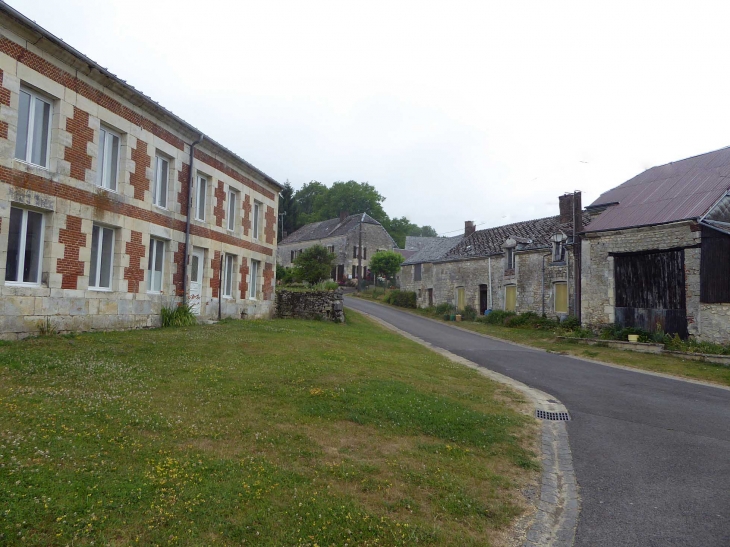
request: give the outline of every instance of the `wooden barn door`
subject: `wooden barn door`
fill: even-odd
[[[684,264],[684,250],[616,255],[614,259],[615,274],[616,324],[628,327],[636,327],[651,332],[656,332],[657,327],[666,333],[679,334],[683,339],[688,336],[686,310]]]

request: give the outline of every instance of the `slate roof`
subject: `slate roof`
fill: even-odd
[[[354,229],[358,228],[361,217],[364,224],[371,224],[382,226],[380,223],[365,213],[360,213],[346,217],[343,222],[338,218],[308,224],[300,228],[288,236],[279,243],[279,246],[308,241],[317,240],[344,235]]]
[[[406,236],[405,245],[404,250],[413,251],[417,251],[421,250],[425,246],[430,244],[435,239],[439,239],[434,237],[412,236]]]
[[[566,223],[559,223],[559,216],[540,218],[477,231],[469,236],[464,238],[441,258],[442,261],[449,261],[500,254],[504,253],[503,246],[508,237],[514,239],[517,243],[517,250],[526,250],[551,248],[551,236],[562,232],[571,238],[573,229],[572,222]],[[591,214],[583,212],[583,227],[591,221]]]
[[[652,168],[604,193],[588,207],[609,206],[584,231],[591,232],[659,224],[702,217],[730,188],[730,147],[718,150]]]
[[[435,237],[419,238],[427,241],[423,241],[421,249],[403,263],[405,265],[436,261],[442,258],[465,237],[462,235],[451,237]]]

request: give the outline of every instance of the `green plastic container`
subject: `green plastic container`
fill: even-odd
[[[451,315],[450,316],[450,321],[454,321],[456,320],[456,316],[457,315],[453,314]]]

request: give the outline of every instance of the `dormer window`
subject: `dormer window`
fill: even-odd
[[[553,262],[563,262],[565,259],[565,246],[563,241],[554,241],[552,244],[553,249],[552,252],[552,258]]]
[[[515,267],[515,247],[509,247],[505,249],[505,255],[506,259],[505,264],[505,270],[513,270]]]

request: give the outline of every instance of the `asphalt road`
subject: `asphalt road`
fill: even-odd
[[[372,302],[346,297],[346,307],[368,313],[435,345],[557,397],[569,409],[572,419],[567,426],[582,503],[575,543],[579,547],[658,546],[730,547],[730,390],[712,387],[615,368],[493,340]]]

